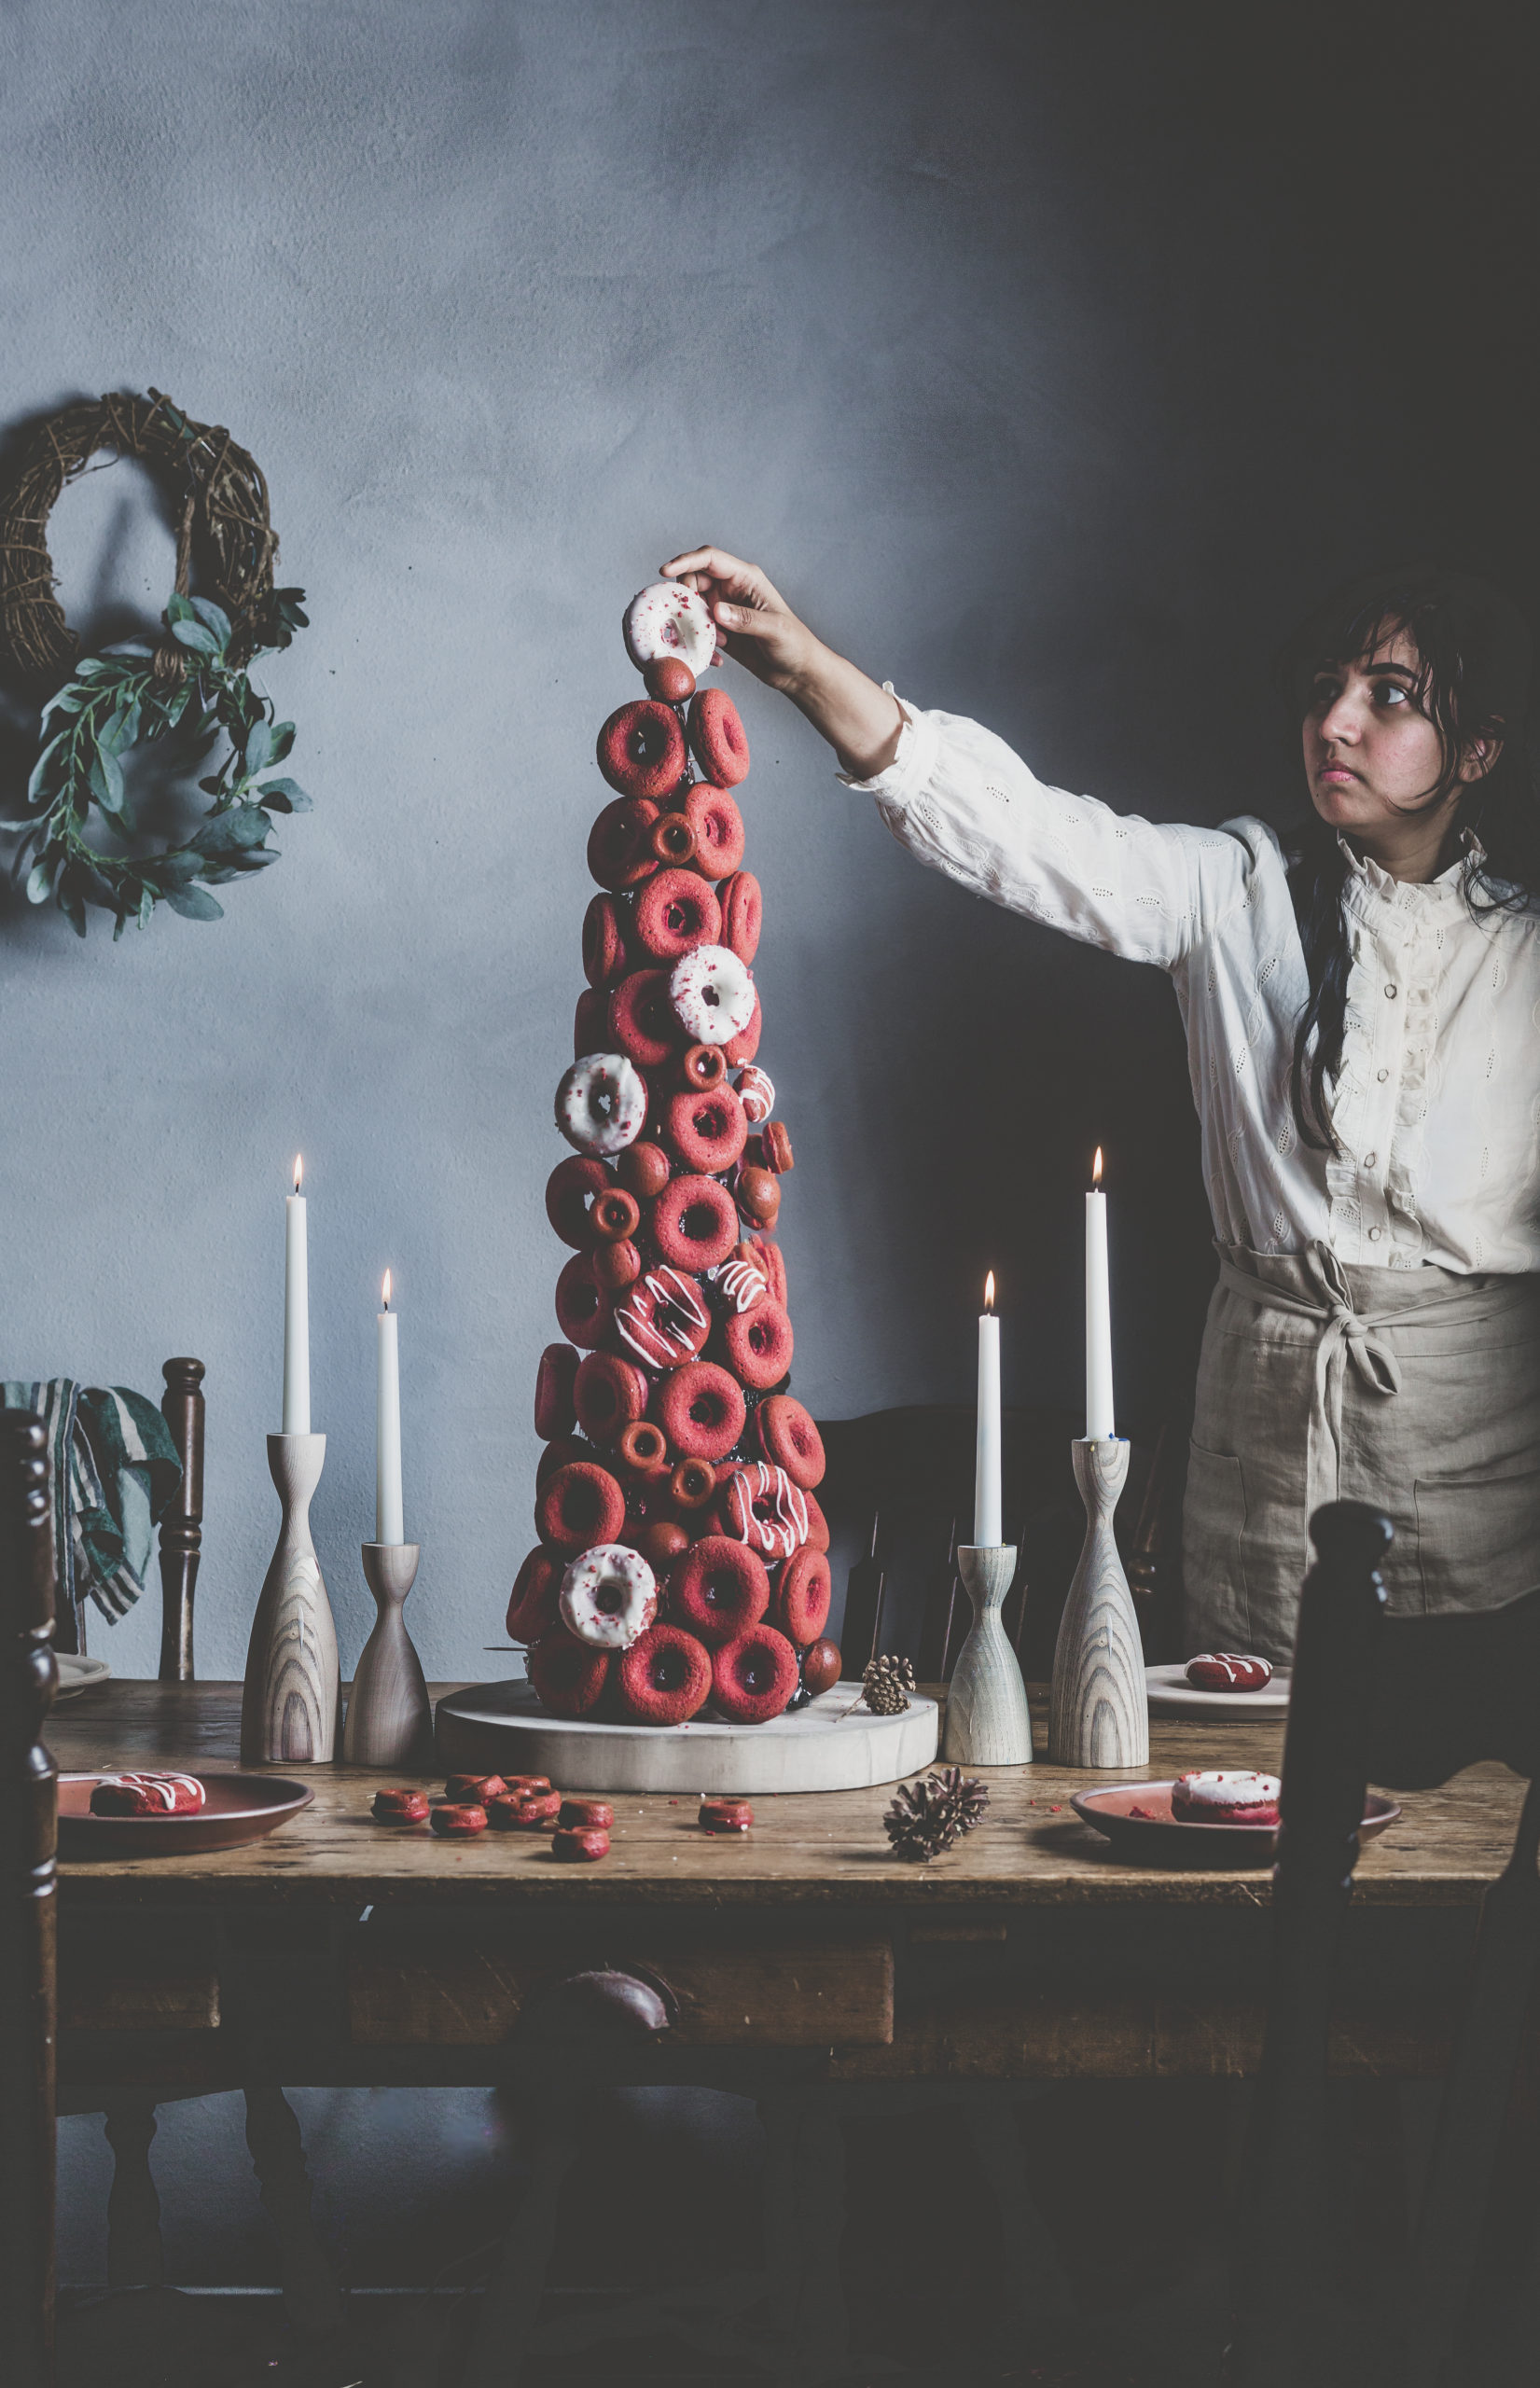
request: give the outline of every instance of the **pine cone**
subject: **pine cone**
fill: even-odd
[[[871,1714],[884,1715],[900,1713],[909,1706],[909,1694],[916,1688],[913,1665],[908,1658],[884,1656],[869,1660],[863,1674],[865,1702]]]
[[[945,1852],[983,1820],[990,1798],[986,1786],[978,1778],[964,1778],[959,1767],[936,1770],[915,1784],[903,1785],[882,1817],[894,1855],[925,1863]]]

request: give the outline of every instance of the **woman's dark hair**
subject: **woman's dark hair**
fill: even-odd
[[[1463,785],[1457,821],[1479,840],[1482,851],[1467,862],[1464,893],[1472,911],[1526,908],[1540,892],[1540,811],[1524,731],[1532,650],[1528,628],[1515,606],[1495,587],[1466,574],[1419,565],[1361,577],[1337,591],[1293,633],[1279,657],[1277,680],[1297,725],[1309,710],[1318,674],[1371,657],[1381,643],[1403,632],[1416,648],[1420,668],[1412,700],[1438,731],[1442,749],[1441,773],[1416,809],[1433,809],[1458,786],[1462,752],[1478,739],[1501,743],[1499,757],[1483,777]],[[1307,967],[1310,994],[1297,1025],[1290,1081],[1292,1109],[1303,1141],[1319,1150],[1339,1150],[1329,1119],[1329,1094],[1340,1070],[1351,955],[1342,899],[1348,867],[1335,830],[1314,812],[1285,843],[1291,891]]]

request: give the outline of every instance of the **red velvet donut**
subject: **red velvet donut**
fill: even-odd
[[[640,1207],[636,1197],[626,1188],[611,1182],[597,1197],[589,1215],[592,1236],[600,1241],[618,1241],[633,1237],[640,1223]]]
[[[784,1635],[768,1626],[758,1625],[715,1650],[713,1661],[713,1700],[716,1710],[729,1721],[746,1724],[765,1723],[784,1712],[798,1685],[797,1654]]]
[[[659,807],[648,798],[622,796],[604,807],[593,822],[587,846],[587,860],[590,874],[601,885],[614,892],[636,885],[658,870],[659,863],[650,842],[653,826],[659,816]]]
[[[668,1475],[673,1464],[669,1455],[666,1437],[659,1423],[643,1418],[626,1425],[617,1438],[616,1456],[631,1477],[638,1482],[655,1482]]]
[[[562,1579],[566,1572],[566,1560],[559,1560],[553,1549],[536,1547],[513,1578],[513,1590],[508,1595],[508,1641],[536,1641],[556,1623],[556,1595],[562,1592]]]
[[[582,951],[584,971],[590,986],[596,989],[625,974],[629,965],[629,950],[619,909],[613,895],[605,893],[593,897],[587,908],[582,927]]]
[[[642,1370],[631,1362],[608,1352],[590,1352],[578,1366],[573,1384],[573,1400],[577,1420],[585,1434],[597,1444],[614,1443],[625,1428],[643,1417],[647,1402],[648,1383]]]
[[[631,1534],[631,1541],[654,1568],[655,1574],[663,1575],[689,1546],[689,1533],[674,1519],[657,1519],[637,1527]]]
[[[712,1688],[712,1660],[700,1641],[675,1625],[657,1622],[620,1656],[618,1670],[619,1703],[625,1715],[637,1722],[664,1728],[687,1722],[701,1709]]]
[[[529,1651],[526,1662],[529,1677],[543,1706],[552,1715],[572,1719],[593,1712],[604,1693],[611,1663],[611,1653],[578,1641],[559,1620]]]
[[[752,872],[738,870],[723,882],[717,890],[721,918],[720,942],[735,952],[747,965],[754,961],[761,937],[762,901],[760,884]]]
[[[760,1403],[754,1415],[758,1442],[767,1459],[784,1469],[793,1481],[806,1492],[822,1481],[826,1466],[825,1449],[815,1423],[803,1405],[789,1395],[774,1395]]]
[[[683,776],[687,763],[685,735],[673,708],[657,700],[635,700],[616,710],[602,726],[596,743],[596,758],[605,780],[626,798],[659,799],[672,793]]]
[[[730,1367],[744,1384],[761,1391],[778,1382],[790,1369],[793,1353],[793,1332],[789,1316],[778,1302],[768,1297],[748,1312],[728,1316],[724,1326],[724,1341]]]
[[[681,1046],[682,1034],[669,1000],[669,973],[661,968],[632,972],[608,996],[608,1030],[617,1049],[643,1069],[662,1067]]]
[[[745,1406],[741,1389],[727,1370],[711,1363],[697,1361],[675,1368],[660,1381],[654,1397],[653,1411],[674,1451],[682,1455],[715,1462],[725,1459],[742,1435],[745,1420]]]
[[[599,1347],[609,1326],[612,1308],[610,1296],[595,1282],[587,1254],[577,1254],[562,1268],[557,1282],[555,1303],[558,1323],[570,1341],[586,1351]]]
[[[784,1562],[808,1542],[809,1508],[813,1497],[794,1485],[784,1471],[762,1461],[731,1467],[719,1489],[718,1512],[724,1535],[745,1544],[772,1562]]]
[[[618,1538],[625,1524],[625,1497],[618,1483],[608,1471],[592,1462],[574,1464],[554,1471],[537,1498],[535,1522],[543,1542],[552,1549],[571,1556]]]
[[[557,1467],[587,1460],[591,1457],[591,1448],[585,1442],[571,1436],[562,1436],[544,1445],[536,1465],[536,1492],[540,1492],[548,1477]]]
[[[694,869],[660,869],[641,892],[637,901],[634,922],[636,939],[650,956],[672,963],[696,945],[720,943],[721,911],[713,886]]]
[[[663,1112],[662,1135],[670,1150],[687,1171],[716,1175],[732,1168],[742,1155],[748,1134],[747,1121],[738,1093],[728,1085],[719,1084],[703,1091],[688,1090],[670,1097]]]
[[[590,1204],[613,1189],[615,1180],[598,1159],[574,1154],[557,1164],[548,1181],[545,1199],[548,1221],[561,1239],[577,1251],[585,1250],[594,1242],[596,1230],[590,1217]]]
[[[635,1282],[641,1272],[641,1256],[638,1246],[628,1238],[598,1243],[589,1257],[595,1283],[611,1297],[619,1294]]]
[[[697,1356],[707,1340],[711,1322],[709,1308],[695,1279],[671,1265],[663,1264],[651,1270],[616,1308],[613,1320],[614,1338],[628,1354],[650,1368],[667,1368]]]
[[[565,1343],[552,1343],[544,1349],[538,1366],[534,1402],[535,1433],[545,1441],[570,1435],[576,1422],[574,1385],[579,1363],[577,1353]]]
[[[688,1456],[679,1461],[672,1472],[669,1483],[669,1495],[674,1506],[687,1512],[703,1509],[714,1498],[717,1490],[715,1469],[712,1462]]]
[[[621,1184],[641,1201],[652,1200],[659,1193],[671,1175],[670,1162],[659,1145],[649,1142],[637,1142],[625,1148],[617,1159],[617,1173]]]
[[[801,1654],[801,1685],[815,1699],[839,1683],[842,1672],[841,1654],[837,1645],[825,1636]]]
[[[746,1221],[756,1228],[768,1230],[776,1225],[782,1199],[779,1184],[774,1174],[756,1162],[744,1161],[733,1176],[733,1192],[737,1207]]]
[[[743,823],[737,805],[725,789],[700,783],[688,791],[683,810],[696,836],[697,868],[707,878],[716,882],[730,876],[742,864],[745,840]]]
[[[437,1836],[446,1838],[471,1837],[487,1829],[488,1819],[485,1809],[479,1804],[456,1804],[443,1803],[433,1808],[430,1814],[430,1828]]]
[[[738,1240],[737,1210],[731,1195],[714,1178],[694,1173],[673,1177],[655,1201],[651,1222],[653,1238],[663,1259],[693,1273],[719,1265]]]
[[[681,657],[670,656],[648,660],[643,671],[644,684],[649,696],[673,705],[687,702],[696,691],[696,674]]]
[[[551,1853],[555,1861],[567,1863],[598,1862],[609,1853],[610,1836],[602,1828],[557,1828],[552,1834]]]
[[[805,1546],[783,1564],[773,1593],[769,1620],[794,1644],[803,1648],[819,1639],[827,1621],[832,1593],[831,1571],[826,1556]]]
[[[754,1062],[759,1048],[762,1027],[762,1014],[760,1001],[756,992],[752,1016],[746,1027],[737,1035],[728,1041],[723,1048],[729,1066],[736,1069]]]
[[[608,1011],[607,998],[604,992],[586,987],[576,999],[574,1021],[574,1059],[579,1061],[607,1048],[610,1042],[607,1026]]]
[[[670,1572],[667,1591],[668,1614],[711,1648],[731,1641],[758,1625],[770,1604],[770,1579],[762,1559],[744,1544],[722,1535],[708,1535],[696,1542]]]
[[[812,1492],[806,1492],[803,1496],[806,1502],[808,1516],[808,1531],[806,1547],[814,1550],[826,1553],[830,1546],[830,1534],[825,1517]]]
[[[689,1047],[680,1060],[680,1076],[687,1090],[697,1092],[709,1091],[722,1085],[728,1075],[728,1067],[721,1047],[701,1043]]]
[[[709,687],[695,695],[688,709],[687,730],[689,744],[706,779],[718,788],[731,788],[746,778],[750,766],[749,746],[738,711],[731,698],[718,687]]]

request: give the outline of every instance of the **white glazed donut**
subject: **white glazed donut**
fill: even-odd
[[[679,658],[698,678],[711,666],[716,644],[716,628],[704,599],[679,582],[668,581],[650,585],[632,599],[623,617],[623,635],[628,656],[639,671],[649,663],[670,658]]]
[[[573,1634],[586,1644],[607,1650],[626,1650],[652,1625],[659,1606],[656,1581],[652,1569],[639,1552],[623,1545],[604,1543],[574,1558],[564,1573],[560,1596],[560,1614]]]
[[[579,1058],[563,1076],[556,1093],[555,1122],[564,1138],[581,1152],[596,1155],[616,1154],[634,1141],[645,1118],[647,1101],[646,1083],[631,1060],[617,1053],[599,1053]]]
[[[775,1089],[766,1072],[753,1063],[744,1068],[738,1081],[737,1090],[751,1126],[757,1126],[771,1116],[775,1103]]]
[[[1194,1770],[1176,1778],[1172,1790],[1172,1815],[1183,1821],[1277,1823],[1277,1804],[1282,1787],[1280,1779],[1255,1771]]]
[[[730,949],[717,945],[699,945],[682,956],[673,968],[669,984],[670,1002],[676,1017],[692,1042],[725,1046],[747,1028],[753,1017],[756,995],[755,983],[747,967]]]
[[[807,1499],[783,1468],[762,1461],[740,1465],[729,1479],[724,1506],[725,1532],[773,1562],[788,1559],[808,1540],[809,1518]]]

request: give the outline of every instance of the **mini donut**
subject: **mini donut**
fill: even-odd
[[[661,1125],[665,1144],[685,1170],[717,1175],[733,1168],[742,1153],[749,1129],[739,1096],[729,1085],[720,1084],[702,1091],[688,1090],[673,1096],[665,1105]]]
[[[576,1000],[574,1018],[574,1059],[580,1059],[604,1046],[607,1035],[608,1005],[606,993],[586,986]]]
[[[690,702],[687,722],[688,743],[706,780],[718,789],[732,788],[747,777],[750,767],[749,746],[738,711],[731,698],[719,687],[710,687],[698,692]]]
[[[638,1360],[651,1368],[671,1368],[684,1360],[695,1358],[710,1332],[710,1314],[696,1281],[675,1266],[665,1264],[646,1274],[614,1312],[614,1334]]]
[[[506,1631],[510,1641],[528,1645],[539,1639],[556,1619],[564,1562],[561,1557],[538,1546],[526,1556],[515,1578],[506,1611]]]
[[[673,1450],[682,1455],[715,1462],[725,1459],[742,1435],[746,1414],[742,1392],[727,1370],[710,1362],[696,1361],[673,1369],[659,1384],[653,1398],[653,1412]]]
[[[625,1498],[618,1482],[608,1471],[592,1462],[576,1463],[554,1471],[537,1498],[535,1522],[543,1543],[568,1557],[617,1539],[625,1521]]]
[[[710,880],[718,882],[734,874],[742,864],[745,842],[744,824],[734,799],[722,788],[699,783],[687,792],[683,811],[696,837],[695,868]]]
[[[608,1330],[612,1307],[610,1298],[594,1278],[588,1254],[575,1254],[560,1272],[555,1292],[555,1307],[558,1323],[567,1339],[585,1351],[599,1347]]]
[[[641,1253],[635,1243],[624,1238],[617,1241],[598,1243],[589,1256],[590,1266],[596,1284],[611,1295],[621,1293],[637,1280],[641,1272]]]
[[[687,767],[685,733],[673,708],[654,699],[633,700],[615,711],[601,727],[596,743],[596,760],[604,778],[625,798],[655,801],[674,792]]]
[[[696,677],[710,666],[716,647],[716,627],[706,600],[679,582],[672,579],[648,585],[631,601],[622,617],[623,636],[628,657],[640,671],[661,661],[678,659]]]
[[[827,1556],[804,1546],[782,1565],[772,1596],[769,1620],[797,1646],[810,1645],[820,1637],[827,1621],[832,1595],[832,1576]]]
[[[556,1467],[590,1459],[592,1455],[591,1447],[575,1436],[560,1436],[545,1444],[536,1462],[536,1491],[541,1491],[549,1475]]]
[[[591,1217],[591,1205],[611,1189],[613,1182],[607,1170],[597,1159],[574,1154],[557,1164],[548,1180],[545,1198],[548,1219],[561,1239],[575,1249],[584,1250],[593,1243],[596,1231]]]
[[[784,1470],[761,1461],[735,1467],[727,1481],[719,1506],[724,1535],[775,1562],[787,1560],[809,1540],[809,1495],[794,1484]]]
[[[420,1789],[404,1787],[394,1789],[383,1789],[376,1793],[371,1803],[371,1813],[377,1821],[397,1826],[414,1826],[427,1820],[429,1815],[429,1801],[426,1794]]]
[[[727,1046],[748,1023],[757,996],[748,968],[729,949],[717,944],[703,944],[684,954],[674,965],[669,979],[669,1000],[674,1017],[690,1042]]]
[[[590,987],[598,988],[625,974],[629,966],[629,948],[619,909],[612,893],[596,894],[586,909],[582,928],[582,953],[584,972]]]
[[[755,1064],[743,1069],[738,1082],[737,1090],[751,1126],[757,1127],[769,1118],[774,1107],[775,1092],[773,1084],[766,1073]]]
[[[782,1197],[778,1182],[772,1173],[757,1164],[744,1164],[738,1169],[733,1181],[733,1192],[737,1208],[752,1226],[768,1229],[774,1226],[778,1218]]]
[[[659,815],[659,805],[644,796],[618,797],[601,811],[591,826],[587,846],[587,864],[591,876],[604,887],[615,893],[636,885],[658,870],[659,861],[651,847],[651,833]]]
[[[680,1061],[680,1075],[687,1089],[697,1092],[709,1091],[723,1085],[728,1076],[728,1067],[722,1048],[709,1044],[696,1044],[687,1048]]]
[[[839,1682],[842,1672],[842,1658],[838,1645],[826,1637],[822,1637],[801,1654],[800,1672],[803,1687],[812,1697],[817,1698]]]
[[[765,1271],[771,1296],[784,1308],[788,1306],[786,1271],[784,1255],[779,1245],[767,1236],[759,1235],[753,1239],[750,1248],[756,1262]]]
[[[777,1176],[788,1173],[794,1166],[794,1157],[788,1132],[783,1122],[771,1120],[762,1126],[756,1140],[760,1165]]]
[[[770,1290],[768,1279],[757,1259],[754,1247],[742,1242],[735,1245],[724,1262],[710,1273],[711,1282],[729,1312],[745,1312],[766,1297]]]
[[[781,1305],[768,1297],[746,1312],[728,1317],[723,1332],[728,1364],[743,1384],[763,1391],[779,1383],[790,1369],[794,1340],[790,1318]]]
[[[674,1519],[650,1520],[632,1533],[633,1543],[658,1573],[664,1574],[689,1547],[690,1539],[687,1530]]]
[[[739,869],[723,881],[717,888],[722,924],[721,940],[747,965],[754,961],[760,938],[762,921],[762,892],[757,879],[750,872]]]
[[[558,1088],[555,1105],[555,1122],[562,1134],[581,1152],[591,1155],[615,1154],[637,1138],[646,1115],[648,1090],[640,1072],[625,1054],[596,1052],[578,1058],[564,1074]]]
[[[716,896],[709,882],[693,869],[663,868],[645,885],[637,900],[633,927],[639,946],[657,960],[673,963],[695,947],[718,945],[721,933],[721,913]]]
[[[608,1833],[597,1828],[558,1829],[552,1833],[551,1853],[554,1859],[567,1863],[598,1862],[609,1853],[610,1840]]]
[[[633,1237],[640,1223],[640,1207],[636,1198],[627,1188],[612,1184],[595,1200],[589,1215],[594,1236],[601,1241],[615,1241]]]
[[[709,1655],[700,1639],[673,1623],[657,1623],[620,1658],[617,1670],[619,1704],[624,1715],[635,1722],[659,1727],[681,1725],[698,1714],[712,1690],[712,1668]]]
[[[749,1831],[754,1823],[754,1812],[748,1801],[718,1798],[702,1797],[698,1811],[698,1823],[701,1828],[713,1833]]]
[[[826,1520],[814,1493],[811,1491],[804,1493],[808,1516],[807,1546],[817,1551],[827,1552],[830,1546],[830,1534]]]
[[[673,705],[685,704],[695,692],[697,675],[679,656],[668,656],[646,663],[643,674],[645,687],[649,696]]]
[[[703,1508],[714,1499],[717,1489],[715,1471],[713,1464],[703,1459],[692,1456],[682,1460],[673,1467],[669,1483],[669,1496],[674,1506],[687,1512]]]
[[[1185,1671],[1187,1682],[1195,1687],[1212,1690],[1247,1692],[1263,1689],[1271,1679],[1272,1666],[1265,1659],[1241,1654],[1201,1654],[1188,1661]]]
[[[615,1825],[615,1812],[612,1803],[595,1798],[565,1798],[562,1800],[557,1821],[559,1829],[590,1829],[610,1830]]]
[[[706,1535],[697,1542],[670,1572],[667,1590],[668,1614],[712,1649],[757,1625],[765,1615],[770,1599],[770,1576],[761,1559],[742,1541],[720,1535]]]
[[[440,1838],[472,1837],[487,1830],[488,1819],[486,1810],[478,1803],[444,1804],[434,1807],[431,1812],[430,1822],[432,1831]]]
[[[1171,1788],[1172,1815],[1179,1821],[1274,1826],[1280,1822],[1279,1800],[1282,1785],[1279,1778],[1254,1771],[1193,1770],[1178,1777]]]
[[[605,1687],[611,1665],[610,1652],[578,1642],[559,1619],[530,1649],[526,1661],[529,1677],[543,1706],[553,1716],[574,1718],[591,1713],[597,1706]]]
[[[613,1651],[626,1649],[654,1622],[658,1608],[657,1582],[650,1565],[637,1551],[617,1542],[595,1546],[572,1560],[563,1576],[560,1598],[561,1615],[569,1631],[585,1644]]]
[[[769,1626],[757,1625],[715,1650],[713,1660],[712,1698],[717,1712],[729,1721],[743,1724],[765,1723],[784,1712],[798,1686],[797,1654],[785,1637]]]
[[[510,1789],[489,1798],[485,1804],[490,1827],[494,1830],[534,1832],[550,1829],[560,1808],[560,1794],[535,1793]]]
[[[756,993],[752,1016],[746,1028],[728,1041],[724,1049],[730,1067],[737,1068],[754,1062],[759,1047],[762,1031],[762,1014],[759,999]]]
[[[579,1363],[573,1383],[573,1402],[578,1423],[590,1440],[601,1445],[614,1442],[624,1429],[643,1417],[647,1405],[648,1383],[641,1369],[632,1363],[609,1352],[591,1352]]]
[[[665,811],[654,825],[650,836],[651,851],[660,863],[671,868],[685,868],[694,863],[696,851],[695,832],[681,812]]]
[[[699,1271],[720,1264],[738,1240],[738,1218],[732,1196],[714,1178],[692,1173],[673,1177],[656,1199],[651,1220],[652,1237],[662,1258],[685,1270]]]
[[[827,1461],[818,1427],[806,1408],[790,1395],[771,1395],[758,1405],[755,1414],[756,1432],[761,1448],[768,1461],[784,1468],[792,1481],[805,1491],[811,1491],[823,1479]]]
[[[637,971],[625,978],[609,995],[607,1016],[609,1032],[620,1052],[641,1068],[660,1068],[679,1047],[679,1031],[669,993],[669,974],[660,968]]]
[[[641,1482],[655,1481],[668,1474],[672,1465],[663,1430],[656,1422],[641,1418],[626,1425],[617,1438],[615,1456],[631,1477]]]
[[[446,1781],[444,1798],[451,1803],[469,1802],[485,1806],[490,1798],[505,1794],[509,1787],[505,1778],[498,1774],[482,1774],[462,1772],[450,1775]]]
[[[616,1173],[621,1184],[641,1201],[650,1201],[659,1193],[671,1175],[671,1164],[661,1147],[653,1143],[640,1142],[627,1148],[617,1159]]]
[[[579,1354],[566,1343],[553,1343],[545,1347],[538,1365],[534,1402],[534,1423],[536,1433],[544,1441],[570,1435],[576,1422],[574,1386],[579,1363]]]
[[[90,1809],[91,1815],[114,1817],[194,1813],[205,1805],[205,1787],[196,1777],[179,1772],[143,1770],[102,1775],[90,1793]]]

